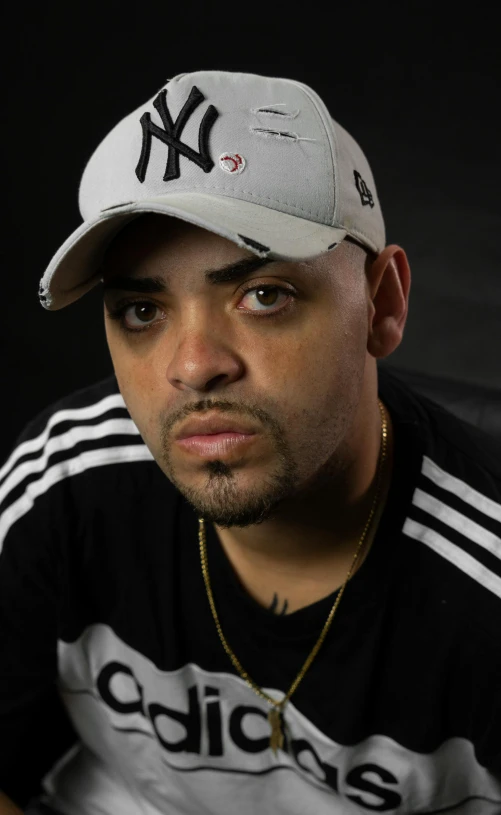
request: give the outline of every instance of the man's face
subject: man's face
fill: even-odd
[[[271,262],[249,273],[244,280],[213,284],[207,282],[204,274],[257,256],[210,232],[167,216],[150,214],[136,219],[119,234],[108,249],[103,267],[106,335],[117,380],[131,417],[161,470],[201,515],[222,527],[245,526],[274,518],[307,493],[313,498],[321,487],[332,489],[332,477],[340,476],[350,463],[352,425],[360,414],[364,398],[368,311],[363,249],[342,244],[335,252],[305,263]],[[251,442],[226,454],[207,459],[181,449],[174,436],[186,420],[222,409],[226,418],[244,421],[258,430]],[[143,293],[105,288],[116,276],[159,277],[168,287],[168,292]],[[129,333],[106,313],[127,300],[137,302],[126,309],[122,317],[131,330],[147,326],[146,330]],[[282,287],[292,293],[278,289],[260,290],[263,285]]]

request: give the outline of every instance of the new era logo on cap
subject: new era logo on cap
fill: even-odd
[[[372,194],[367,186],[366,182],[362,178],[361,174],[356,170],[354,170],[355,183],[358,191],[360,195],[362,205],[369,205],[371,208],[374,207],[374,202]]]

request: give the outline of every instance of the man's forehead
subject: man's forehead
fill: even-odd
[[[176,263],[186,256],[209,253],[209,257],[222,258],[222,261],[212,264],[216,269],[231,262],[238,262],[247,258],[252,259],[258,257],[248,249],[240,247],[233,242],[206,229],[166,214],[152,213],[144,213],[126,224],[110,241],[103,255],[101,264],[104,277],[113,274],[117,267],[126,268],[128,272],[134,273],[135,268],[151,258],[158,259],[160,264],[164,258],[167,263]]]
[[[274,275],[279,272],[307,282],[314,278],[317,282],[329,276],[343,254],[341,246],[327,255],[304,261],[288,261],[269,257],[263,258],[212,232],[176,218],[156,213],[146,213],[126,225],[109,245],[102,262],[101,270],[104,290],[125,290],[169,294],[169,266],[176,266],[186,258],[191,261],[190,254],[197,255],[197,248],[202,252],[196,259],[201,269],[200,276],[206,285],[229,284],[242,280],[260,269]],[[155,259],[157,252],[159,273],[146,277],[144,272],[151,271],[156,266]],[[214,259],[211,263],[211,243],[214,250]]]

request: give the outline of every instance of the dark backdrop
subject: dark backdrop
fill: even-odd
[[[294,78],[311,85],[325,99],[332,115],[359,141],[372,166],[387,225],[387,242],[401,244],[408,252],[412,273],[409,314],[402,344],[388,360],[401,367],[481,385],[501,388],[501,333],[499,103],[500,70],[495,6],[450,4],[318,3],[218,3],[131,2],[11,4],[3,31],[4,49],[11,48],[4,66],[3,108],[7,110],[2,156],[7,185],[2,246],[2,317],[0,325],[3,364],[1,460],[26,421],[46,405],[68,392],[108,375],[112,370],[104,329],[101,300],[97,289],[65,309],[49,314],[38,304],[38,282],[55,251],[82,221],[77,206],[78,184],[87,159],[108,130],[177,73],[203,69],[237,70]]]

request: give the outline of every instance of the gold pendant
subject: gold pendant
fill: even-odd
[[[283,749],[284,738],[282,728],[281,720],[282,716],[280,711],[275,706],[268,711],[268,719],[271,726],[270,747],[276,755],[278,749]]]

